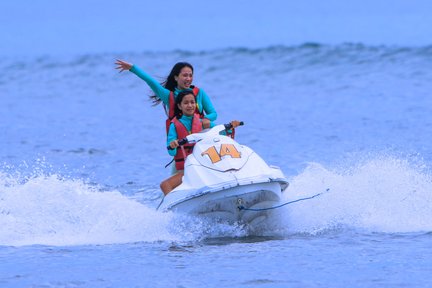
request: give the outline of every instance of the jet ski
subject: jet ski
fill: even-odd
[[[229,136],[221,135],[222,131],[228,131],[232,128],[232,124],[221,124],[203,132],[191,134],[180,140],[178,144],[195,143],[192,153],[186,158],[182,184],[177,187],[163,198],[157,209],[161,211],[169,211],[202,216],[231,223],[245,223],[260,222],[272,213],[272,208],[280,204],[282,194],[288,186],[288,182],[281,170],[277,167],[268,165],[262,158],[249,147],[239,144]]]

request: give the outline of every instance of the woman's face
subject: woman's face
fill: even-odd
[[[193,79],[193,73],[191,68],[186,66],[182,68],[178,76],[175,76],[174,78],[177,83],[178,88],[182,90],[185,89],[189,88],[191,86]]]
[[[178,108],[182,111],[183,114],[187,116],[191,116],[194,114],[196,106],[195,98],[193,94],[189,94],[185,96],[184,96],[180,104],[178,104]]]

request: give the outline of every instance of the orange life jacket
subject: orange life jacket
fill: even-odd
[[[169,110],[167,111],[165,106],[164,104],[164,108],[168,118],[166,120],[166,133],[168,134],[171,121],[175,118],[175,101],[175,96],[173,92],[171,91],[169,95]],[[193,94],[195,98],[195,102],[197,103],[197,101],[196,101],[199,90],[199,88],[195,86],[192,89]],[[204,111],[200,112],[198,107],[198,103],[196,106],[195,113],[199,115],[200,118],[204,118]]]
[[[195,133],[202,131],[202,125],[199,114],[195,113],[192,120],[192,124],[191,131],[188,131],[184,124],[179,121],[175,116],[171,122],[174,123],[177,134],[179,139],[183,139],[190,134]],[[186,157],[192,153],[195,143],[189,143],[177,148],[177,153],[174,157],[176,168],[178,170],[184,170],[184,164]]]

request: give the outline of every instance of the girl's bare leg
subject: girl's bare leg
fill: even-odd
[[[182,183],[182,178],[185,172],[181,171],[174,175],[173,175],[161,182],[160,187],[165,196],[166,195],[173,190]]]

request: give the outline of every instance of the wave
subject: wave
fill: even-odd
[[[122,55],[128,58],[136,58],[144,56],[147,58],[160,57],[166,57],[189,58],[203,56],[219,56],[223,55],[227,57],[234,55],[262,55],[269,54],[278,57],[282,55],[310,56],[313,55],[317,56],[332,55],[340,57],[342,59],[346,58],[350,59],[357,54],[374,54],[379,58],[390,58],[399,55],[412,55],[432,57],[432,45],[413,46],[391,45],[374,45],[359,43],[353,43],[349,42],[337,44],[328,44],[311,42],[307,42],[299,45],[272,45],[255,48],[247,47],[232,47],[204,50],[185,50],[181,49],[169,50],[143,50],[116,52],[90,53],[58,56],[46,54],[47,55],[14,57],[15,56],[1,56],[0,59],[5,60],[17,60],[11,63],[7,62],[5,68],[27,68],[26,63],[32,62],[46,68],[65,67],[63,66],[96,65],[100,61],[108,57],[114,59]],[[58,63],[59,58],[67,61],[65,63]]]
[[[414,78],[428,83],[426,79],[430,78],[432,51],[432,45],[419,47],[387,46],[371,46],[351,43],[336,45],[328,45],[313,43],[307,43],[302,45],[292,46],[272,46],[260,48],[228,48],[215,50],[193,51],[180,50],[168,51],[140,51],[120,53],[106,53],[60,56],[21,57],[1,58],[0,68],[9,73],[0,75],[0,86],[15,94],[17,90],[16,85],[22,86],[34,85],[38,87],[42,85],[69,85],[75,88],[87,89],[89,85],[85,79],[92,79],[91,84],[101,91],[106,92],[107,87],[101,84],[110,81],[117,83],[119,77],[114,69],[114,62],[116,58],[126,59],[138,64],[145,63],[145,67],[153,67],[150,73],[158,79],[163,79],[173,63],[180,61],[187,61],[192,63],[198,68],[197,73],[211,79],[220,75],[234,75],[229,79],[237,79],[236,83],[247,83],[248,79],[258,74],[265,75],[269,77],[280,77],[282,82],[293,73],[303,73],[313,79],[327,79],[329,75],[335,77],[340,73],[344,76],[356,78],[366,75],[374,75],[374,80],[378,77],[387,77],[396,73],[398,78]],[[37,74],[23,74],[22,71],[38,71]]]
[[[296,69],[304,67],[315,66],[328,66],[352,64],[355,65],[363,65],[377,63],[388,62],[392,63],[404,61],[414,58],[418,61],[430,60],[432,56],[432,45],[420,46],[374,45],[368,45],[360,43],[344,43],[336,45],[332,45],[317,43],[303,43],[305,44],[291,46],[277,45],[263,47],[259,48],[237,47],[229,47],[220,49],[196,51],[186,50],[160,51],[144,51],[137,53],[129,54],[125,54],[126,57],[133,59],[159,57],[173,58],[173,63],[178,59],[186,59],[209,58],[210,62],[215,64],[224,59],[230,59],[231,64],[228,66],[233,68],[232,63],[236,63],[236,66],[246,62],[255,64],[269,62],[274,68],[288,66]],[[246,60],[251,57],[254,61]],[[226,65],[223,61],[221,64]]]

